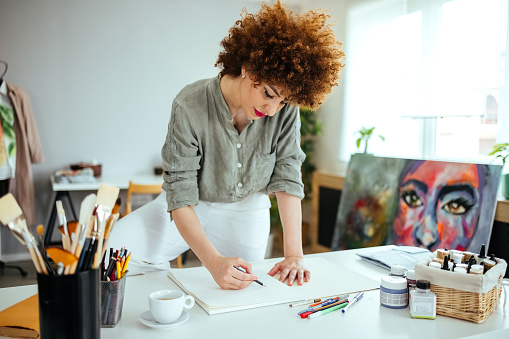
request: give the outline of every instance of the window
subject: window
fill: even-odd
[[[349,1],[346,24],[345,52],[347,57],[345,72],[345,123],[347,131],[341,150],[341,160],[348,161],[349,155],[357,151],[352,134],[362,127],[376,126],[375,134],[382,134],[386,139],[385,143],[374,137],[370,143],[368,151],[383,156],[422,158],[440,158],[475,161],[490,159],[486,156],[496,142],[509,142],[509,115],[505,98],[509,96],[505,87],[508,0],[386,0],[382,1],[367,0],[363,1]]]

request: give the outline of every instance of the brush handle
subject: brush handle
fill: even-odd
[[[31,241],[31,246],[40,268],[44,274],[48,274],[48,271],[45,264],[44,259],[39,250],[35,242]]]
[[[64,250],[70,251],[71,247],[70,239],[68,235],[62,234],[62,246]]]
[[[72,240],[71,248],[70,252],[74,254],[76,251],[79,241],[79,240],[81,233],[81,227],[79,227],[76,230],[75,234],[74,232],[74,240]],[[79,257],[79,255],[76,256]]]

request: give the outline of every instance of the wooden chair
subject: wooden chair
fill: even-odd
[[[140,184],[134,183],[130,180],[129,185],[127,191],[126,200],[126,204],[124,212],[121,216],[122,217],[132,212],[132,202],[131,200],[133,195],[153,195],[162,193],[162,188],[161,184]],[[177,256],[177,267],[182,269],[182,255]]]

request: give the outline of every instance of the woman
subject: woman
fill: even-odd
[[[270,228],[268,194],[274,193],[277,198],[284,234],[284,260],[276,264],[269,273],[272,277],[279,272],[280,280],[292,285],[296,279],[299,286],[310,279],[310,272],[304,267],[301,240],[301,200],[304,196],[300,168],[305,156],[300,148],[300,129],[299,104],[316,110],[336,84],[339,71],[343,66],[340,61],[344,55],[326,20],[328,15],[311,11],[301,15],[294,14],[278,2],[271,6],[264,4],[256,16],[245,11],[221,44],[223,49],[220,53],[216,65],[222,70],[217,78],[201,80],[187,86],[174,99],[167,137],[162,150],[164,176],[163,195],[119,221],[111,237],[110,245],[127,247],[132,253],[130,269],[142,266],[144,270],[169,268],[168,262],[186,250],[191,248],[222,289],[239,289],[247,287],[256,278],[248,261],[263,260]],[[246,274],[233,267],[239,266],[245,269]]]

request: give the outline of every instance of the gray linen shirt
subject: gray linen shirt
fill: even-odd
[[[272,117],[267,116],[256,121],[250,120],[248,126],[239,134],[233,125],[233,120],[220,89],[219,77],[198,81],[185,87],[176,97],[173,102],[166,140],[162,149],[164,185],[169,212],[180,207],[197,205],[199,200],[220,203],[238,202],[255,192],[271,193],[282,191],[300,198],[304,197],[303,186],[300,169],[305,156],[300,147],[300,117],[298,107],[287,105]]]

